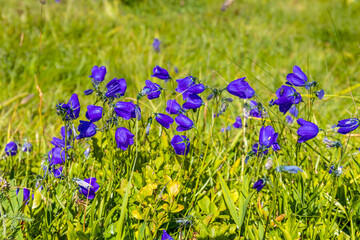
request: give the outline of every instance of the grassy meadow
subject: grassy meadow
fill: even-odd
[[[360,0],[297,1],[237,0],[225,11],[220,11],[224,0],[132,0],[74,0],[6,1],[2,0],[0,14],[0,167],[1,239],[172,239],[163,234],[163,229],[174,239],[360,239],[360,189],[359,128],[348,134],[340,134],[332,126],[344,119],[359,118],[360,88]],[[269,101],[278,97],[274,94],[285,82],[294,65],[300,66],[310,82],[315,81],[319,84],[309,89],[295,87],[304,101],[298,104],[299,117],[316,124],[321,129],[316,137],[298,144],[298,122],[289,125],[277,105],[270,107]],[[168,130],[156,121],[156,113],[165,113],[166,102],[170,99],[185,103],[175,80],[193,76],[207,88],[200,95],[204,103],[198,110],[187,110],[185,115],[194,121],[194,128],[178,133],[175,121]],[[61,138],[61,127],[77,129],[81,120],[87,120],[85,115],[88,104],[103,106],[103,118],[94,124],[99,128],[93,137],[65,141],[66,161],[61,163],[62,175],[57,179],[51,171],[48,152],[54,147],[51,143],[53,137]],[[233,81],[243,77],[257,93],[253,98],[268,115],[261,117],[246,116],[245,110],[251,100],[238,98],[224,90]],[[269,153],[249,156],[253,145],[259,141],[259,132],[262,126],[272,126],[278,134],[277,141],[281,149],[277,151],[269,149]],[[78,95],[81,107],[79,118],[65,122],[58,114],[58,103],[67,103],[74,92]],[[141,108],[141,120],[115,117],[114,105],[117,101],[134,102]],[[126,79],[126,94],[119,99],[105,100],[99,95],[106,92],[106,84],[115,77]],[[87,96],[82,91],[92,88],[91,71],[94,65],[106,67],[107,73],[98,93]],[[79,179],[96,177],[99,188],[93,200],[79,193]],[[128,128],[134,136],[134,142],[125,150],[118,148],[114,132],[120,127]],[[149,100],[146,96],[138,97],[148,79],[165,88],[158,99]],[[184,135],[190,140],[190,149],[187,155],[175,154],[172,142],[174,135]],[[173,79],[167,82],[151,76],[156,65],[166,68]],[[4,146],[11,141],[18,142],[19,150],[15,156],[8,156]],[[294,174],[276,170],[278,166],[298,166],[304,171]],[[323,141],[324,137],[341,143],[341,147],[327,147]],[[225,129],[233,124],[237,115],[242,117],[242,128]],[[32,143],[33,152],[21,152],[21,145],[26,142]],[[267,179],[260,192],[252,187],[260,179]],[[152,45],[155,37],[161,41],[160,52],[156,52]],[[320,101],[313,91],[325,90],[325,95]],[[30,189],[30,198],[23,202],[24,188]],[[222,90],[212,99],[207,98],[213,89]],[[342,171],[330,174],[331,166]],[[88,148],[91,154],[83,154]]]

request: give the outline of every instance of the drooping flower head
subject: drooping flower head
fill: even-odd
[[[95,91],[92,89],[86,89],[88,90],[84,90],[84,94],[86,95],[90,95]]]
[[[58,167],[60,168],[55,169],[57,168],[53,168],[51,171],[53,174],[55,178],[62,178],[62,173],[63,167]]]
[[[131,113],[131,118],[134,118],[138,120],[139,122],[141,119],[141,110],[139,106],[135,104],[134,105],[134,109]]]
[[[175,129],[179,132],[186,131],[192,129],[194,126],[194,124],[192,120],[183,114],[179,114],[175,119],[175,121],[178,125],[177,129]]]
[[[173,238],[165,231],[167,230],[163,230],[163,233],[161,237],[161,240],[173,240]]]
[[[191,94],[187,96],[187,101],[182,105],[183,109],[196,109],[202,106],[203,104],[203,100],[198,95],[194,94]]]
[[[306,75],[301,69],[301,68],[295,65],[293,68],[293,73],[289,73],[286,77],[287,81],[286,84],[287,84],[299,87],[307,87],[306,84],[308,79]]]
[[[77,136],[77,139],[88,138],[89,138],[95,135],[96,134],[96,130],[97,126],[93,123],[92,122],[84,121],[80,120],[80,123],[78,127],[78,131],[81,133]]]
[[[155,38],[153,44],[152,45],[155,51],[159,53],[160,51],[160,45],[161,43],[159,39],[157,38]]]
[[[255,182],[252,188],[256,189],[259,193],[266,184],[266,181],[264,179],[260,179],[256,182]]]
[[[274,169],[278,172],[286,172],[294,174],[297,174],[299,172],[303,172],[303,170],[297,166],[286,166],[282,165],[277,167]]]
[[[106,97],[111,98],[119,98],[120,96],[124,96],[125,93],[127,88],[126,80],[122,78],[120,79],[114,78],[106,85],[107,91],[105,95]]]
[[[231,126],[227,126],[226,128],[222,128],[221,131],[222,132],[227,132],[231,130]]]
[[[103,81],[107,72],[107,71],[105,66],[101,66],[100,69],[98,66],[94,66],[91,71],[92,74],[89,77],[93,79],[94,84],[96,84],[96,85]]]
[[[342,170],[343,166],[339,166],[336,170],[334,165],[333,164],[329,170],[329,174],[333,174],[337,177],[339,177],[343,172]]]
[[[315,93],[318,98],[318,99],[322,100],[325,94],[324,90],[322,89],[320,90],[315,92]]]
[[[182,109],[180,105],[180,103],[179,105],[175,99],[173,100],[172,101],[171,99],[167,101],[166,112],[170,114],[178,114],[184,111]]]
[[[341,142],[337,140],[338,141],[333,141],[326,137],[324,137],[323,142],[324,143],[325,143],[327,148],[329,148],[336,147],[334,148],[342,147],[342,146]]]
[[[242,127],[242,120],[240,116],[238,116],[233,124],[233,127],[236,128],[241,129]]]
[[[23,194],[23,203],[24,201],[26,206],[27,205],[30,199],[29,200],[30,194],[30,190],[26,188],[22,188]],[[16,194],[17,196],[20,190],[18,187],[16,190]]]
[[[134,112],[135,115],[135,104],[132,102],[122,102],[120,101],[116,103],[114,109],[117,116],[121,117],[126,120],[128,120],[132,118],[132,113]]]
[[[231,94],[240,97],[238,98],[247,99],[252,98],[255,94],[255,92],[253,88],[251,88],[249,84],[245,80],[246,76],[242,78],[238,79],[231,82],[227,87],[227,91]]]
[[[96,122],[100,120],[102,118],[103,108],[99,106],[92,105],[88,105],[87,107],[86,118],[91,122]]]
[[[79,117],[80,109],[80,105],[79,101],[78,96],[77,94],[72,94],[68,103],[67,104],[63,103],[59,103],[57,106],[57,113],[64,119],[62,120],[67,120],[67,121],[76,119]]]
[[[301,118],[300,117],[297,121],[297,122],[300,126],[300,127],[297,131],[298,136],[300,137],[298,141],[298,143],[302,143],[306,141],[316,137],[319,131],[319,129],[317,125],[313,123],[307,121]]]
[[[127,151],[128,146],[134,144],[134,139],[133,139],[135,135],[133,134],[127,129],[123,127],[119,127],[116,131],[115,134],[115,139],[117,143],[117,147],[125,151],[126,149]]]
[[[5,149],[5,151],[6,155],[11,156],[15,156],[17,154],[18,148],[17,144],[15,142],[11,141],[10,142],[6,144]]]
[[[202,84],[196,84],[195,78],[193,76],[189,76],[182,79],[178,79],[176,80],[178,84],[177,88],[175,90],[183,95],[183,100],[187,100],[188,99],[190,95],[196,95],[201,93],[205,90],[205,86]]]
[[[296,106],[297,105],[293,105],[289,110],[289,113],[295,117],[296,119],[298,116],[299,112]]]
[[[174,149],[176,154],[179,155],[186,155],[189,153],[190,145],[190,141],[186,136],[182,135],[176,135],[172,138],[171,143],[171,144]]]
[[[53,147],[48,153],[48,158],[49,164],[50,166],[60,164],[65,163],[66,158],[65,149],[62,149],[58,147]]]
[[[96,181],[98,180],[95,178],[88,178],[83,180],[79,179],[75,179],[75,182],[78,184],[79,188],[79,193],[86,197],[86,198],[91,199],[95,198],[96,193],[99,189],[99,185]]]
[[[290,126],[293,122],[295,120],[289,115],[287,115],[286,117],[286,121]]]
[[[159,79],[167,81],[171,79],[171,78],[167,70],[157,65],[153,69],[153,75],[150,76],[154,77],[159,78]]]
[[[54,146],[63,149],[61,148],[65,148],[65,138],[67,139],[66,144],[67,148],[71,147],[71,140],[73,136],[72,130],[70,128],[65,135],[65,128],[63,125],[60,132],[62,137],[61,139],[54,137],[50,143],[54,145]]]
[[[284,114],[295,104],[299,104],[302,100],[301,94],[297,92],[294,88],[289,86],[283,85],[276,91],[276,96],[279,98],[272,102],[272,104],[280,106],[279,107],[280,112],[284,113]]]
[[[346,119],[338,121],[337,127],[339,127],[338,132],[338,133],[342,134],[346,134],[353,131],[359,127],[360,121],[359,119],[355,118],[349,118],[351,119]]]
[[[147,95],[147,96],[149,100],[158,98],[160,96],[162,88],[159,84],[154,83],[149,80],[146,80],[145,82],[146,86],[143,88],[142,93],[143,95]]]
[[[262,126],[262,127],[260,130],[259,142],[261,146],[263,146],[267,148],[271,147],[274,143],[275,145],[278,135],[278,133],[276,133],[272,126],[265,126],[267,127]]]
[[[28,142],[27,142],[23,144],[22,149],[23,152],[32,152],[33,148],[32,144]]]
[[[173,118],[165,114],[159,113],[154,115],[157,117],[155,117],[156,121],[164,127],[168,129],[170,128],[170,125],[174,122]]]

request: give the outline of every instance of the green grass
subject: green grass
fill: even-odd
[[[237,1],[225,12],[220,11],[223,1],[210,0],[192,1],[135,1],[131,6],[118,1],[63,1],[59,4],[48,0],[44,6],[37,1],[2,1],[0,40],[0,155],[4,155],[5,144],[11,140],[23,142],[26,137],[34,146],[34,154],[23,154],[0,163],[0,170],[13,188],[1,198],[4,210],[9,211],[6,218],[7,230],[27,239],[57,239],[114,238],[122,235],[125,239],[140,238],[143,232],[144,239],[159,238],[162,229],[167,229],[174,238],[182,234],[183,239],[199,238],[232,239],[242,236],[246,239],[323,239],[334,238],[337,233],[344,239],[360,238],[358,186],[359,167],[357,135],[345,136],[335,135],[330,128],[336,121],[357,115],[360,96],[358,85],[360,60],[359,23],[360,1]],[[82,108],[80,119],[85,120],[86,105],[93,104],[93,97],[85,96],[82,91],[91,87],[90,70],[95,65],[105,65],[108,70],[105,83],[115,77],[127,79],[126,101],[135,98],[151,75],[154,65],[165,67],[175,79],[193,75],[209,86],[223,88],[231,81],[245,76],[266,108],[274,93],[285,81],[286,74],[296,65],[300,65],[310,79],[318,82],[328,95],[320,102],[302,90],[305,103],[300,105],[300,116],[317,124],[331,136],[340,139],[344,146],[344,151],[328,149],[322,143],[323,133],[307,144],[295,145],[297,124],[287,127],[281,114],[276,108],[268,108],[269,116],[264,125],[272,125],[279,134],[280,153],[271,154],[275,166],[285,164],[301,166],[306,172],[298,175],[278,174],[262,169],[267,159],[252,159],[247,166],[243,162],[246,154],[258,139],[258,132],[264,121],[250,119],[247,129],[222,133],[220,129],[233,123],[235,117],[242,113],[243,102],[236,99],[221,118],[211,119],[220,106],[209,100],[199,112],[190,114],[192,119],[198,119],[196,128],[185,134],[191,139],[192,148],[187,158],[176,156],[170,144],[171,137],[175,134],[175,126],[165,133],[155,121],[149,138],[144,135],[144,126],[151,112],[163,112],[165,97],[150,102],[145,97],[139,102],[143,112],[143,120],[137,123],[125,122],[120,123],[137,133],[136,145],[126,152],[116,150],[112,132],[99,133],[93,141],[88,141],[95,153],[86,160],[82,153],[86,147],[82,141],[72,152],[76,158],[66,165],[67,175],[65,180],[46,179],[44,184],[49,191],[41,191],[45,199],[31,200],[29,207],[21,203],[21,196],[15,197],[15,186],[34,188],[42,160],[51,148],[50,139],[57,135],[63,123],[56,113],[56,104],[68,100],[73,92],[79,95]],[[85,178],[96,175],[101,189],[94,200],[87,202],[77,194],[71,177]],[[254,182],[265,174],[273,181],[259,194],[250,188]],[[336,179],[327,173],[329,164],[338,164],[340,160],[346,172]],[[174,218],[193,216],[193,226],[179,228]],[[156,54],[151,45],[155,37],[161,40],[161,52]],[[169,82],[165,98],[170,98],[172,86]],[[285,218],[275,222],[275,218],[285,213]],[[162,193],[169,195],[167,201],[161,198]],[[28,217],[32,222],[19,222]],[[127,185],[131,188],[126,199]],[[131,171],[136,158],[135,171]],[[132,184],[127,184],[131,175]]]

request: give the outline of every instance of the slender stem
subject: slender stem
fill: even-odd
[[[1,200],[0,203],[0,212],[3,223],[3,232],[5,239],[7,235],[7,233],[6,222],[3,209],[2,207]]]

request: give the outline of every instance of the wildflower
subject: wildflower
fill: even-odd
[[[178,68],[176,67],[174,67],[174,70],[177,75],[179,72]]]
[[[107,91],[105,95],[106,97],[111,98],[119,98],[120,96],[124,96],[125,93],[127,88],[126,80],[122,78],[120,79],[114,78],[106,85]]]
[[[297,118],[299,113],[299,112],[296,106],[294,105],[289,109],[289,113],[295,117]]]
[[[190,141],[186,136],[182,135],[176,135],[172,138],[171,143],[171,144],[174,149],[176,154],[179,155],[187,155],[189,151],[190,145]]]
[[[160,51],[160,45],[161,43],[159,39],[157,38],[155,38],[153,44],[152,45],[155,51],[159,53]]]
[[[263,179],[259,179],[258,181],[254,183],[253,188],[257,190],[259,193],[266,184],[266,181]]]
[[[83,180],[79,179],[76,179],[76,182],[79,186],[79,193],[83,195],[89,199],[93,199],[95,196],[95,195],[99,188],[99,184],[96,181],[98,180],[95,178],[88,178]]]
[[[96,134],[96,125],[91,122],[85,121],[80,120],[80,123],[78,127],[78,131],[81,133],[77,136],[77,139],[88,138],[92,137],[93,136]]]
[[[297,92],[294,88],[289,86],[283,85],[276,91],[276,96],[279,98],[274,101],[273,102],[274,105],[278,105],[279,107],[280,112],[284,113],[284,114],[291,108],[293,104],[299,104],[302,100],[301,94]]]
[[[193,76],[189,76],[182,79],[178,79],[176,80],[178,84],[177,88],[175,90],[183,95],[183,100],[184,100],[188,99],[190,95],[196,95],[203,92],[205,90],[205,86],[202,84],[196,84],[195,79]]]
[[[10,142],[6,144],[5,149],[5,151],[6,155],[11,156],[15,156],[17,154],[18,148],[17,144],[15,142],[11,141]]]
[[[23,203],[24,201],[26,206],[27,205],[30,199],[29,200],[30,194],[30,190],[26,188],[22,188],[23,190]],[[20,189],[18,187],[16,190],[16,195],[18,195]]]
[[[263,146],[267,148],[271,147],[275,142],[276,144],[277,136],[278,138],[278,133],[276,133],[272,126],[265,126],[267,127],[262,126],[262,127],[260,130],[259,142],[261,146]]]
[[[95,91],[93,89],[88,89],[84,91],[84,94],[86,95],[90,95]]]
[[[324,96],[325,93],[323,89],[320,90],[315,92],[315,93],[318,98],[318,99],[322,100]]]
[[[23,152],[31,152],[33,148],[32,144],[27,142],[23,144],[22,149]]]
[[[342,134],[346,134],[352,131],[353,131],[359,127],[360,121],[359,119],[355,118],[349,118],[351,119],[346,119],[339,121],[338,122],[337,127],[339,127],[338,132],[338,133]]]
[[[295,174],[299,172],[303,172],[303,170],[297,166],[285,166],[281,165],[283,166],[279,166],[274,169],[278,172],[286,172],[290,173]]]
[[[131,102],[122,102],[120,101],[116,103],[114,109],[117,115],[121,117],[126,120],[128,120],[132,118],[132,113],[133,111],[135,116],[135,104]]]
[[[134,138],[133,140],[134,135],[127,129],[123,127],[120,127],[116,130],[115,134],[115,138],[117,143],[117,147],[125,151],[126,149],[127,151],[128,146],[134,144]]]
[[[67,121],[76,119],[79,117],[80,109],[80,105],[79,101],[78,96],[77,94],[72,94],[68,103],[67,104],[63,103],[61,103],[57,105],[57,109],[58,115],[59,115],[64,119],[62,120],[67,120]]]
[[[54,137],[53,136],[53,140],[50,143],[54,145],[55,147],[64,148],[65,146],[65,128],[63,125],[60,132],[62,136],[62,139],[61,139]],[[72,137],[72,130],[70,129],[68,129],[66,137],[67,138],[67,142],[66,143],[67,147],[71,147],[71,143],[70,141]]]
[[[183,109],[196,109],[202,106],[203,104],[203,100],[198,95],[194,94],[190,94],[187,98],[187,101],[182,105]]]
[[[289,115],[287,115],[286,117],[286,121],[290,126],[293,122],[295,120]]]
[[[49,164],[50,166],[60,164],[65,163],[66,156],[65,151],[65,150],[58,147],[54,147],[48,152],[48,156]]]
[[[143,88],[142,93],[147,96],[149,100],[158,98],[160,96],[162,88],[159,84],[154,83],[149,80],[146,80],[145,82],[146,86]]]
[[[162,125],[164,127],[168,129],[169,129],[170,125],[174,122],[173,118],[165,114],[159,113],[154,115],[157,117],[155,117],[156,121]]]
[[[252,151],[250,152],[249,157],[253,155],[258,155],[256,156],[260,157],[264,155],[267,155],[268,154],[268,150],[266,146],[265,146],[260,145],[259,147],[259,143],[254,143],[252,147]]]
[[[189,130],[194,127],[194,124],[192,120],[183,114],[179,114],[175,119],[175,122],[179,125],[176,130],[179,132],[185,131]]]
[[[249,84],[245,81],[245,77],[232,81],[227,87],[227,91],[231,94],[239,97],[240,98],[247,99],[252,98],[255,94],[255,92],[253,88],[251,88]]]
[[[103,108],[99,106],[92,105],[88,105],[87,107],[86,118],[91,122],[95,122],[101,119],[102,118]]]
[[[240,116],[238,116],[238,118],[237,116],[234,124],[233,122],[233,127],[236,128],[241,129],[242,127],[242,120]]]
[[[231,130],[231,126],[227,126],[226,128],[222,128],[221,131],[222,132],[230,131]]]
[[[173,238],[165,231],[167,230],[163,230],[163,234],[162,235],[161,240],[173,240]]]
[[[302,143],[315,137],[316,137],[319,131],[319,129],[317,125],[313,123],[306,121],[303,119],[301,118],[297,120],[297,122],[300,126],[301,127],[297,130],[297,134],[298,134],[300,138],[299,137],[298,143]]]
[[[180,104],[177,103],[176,100],[171,100],[171,99],[167,101],[166,112],[170,114],[178,114],[182,112],[183,111],[180,105]]]
[[[157,65],[153,69],[153,75],[150,76],[154,77],[159,78],[159,79],[167,81],[171,79],[171,78],[167,70]]]
[[[141,110],[139,106],[134,104],[134,109],[131,113],[131,118],[136,118],[139,122],[141,119]]]
[[[335,175],[335,176],[339,177],[342,173],[343,171],[342,170],[343,166],[339,166],[336,170],[334,165],[333,164],[329,170],[329,174],[330,174],[334,173]]]
[[[323,139],[323,143],[325,143],[328,149],[329,148],[336,147],[336,148],[341,147],[342,147],[342,145],[340,141],[333,141],[329,139],[326,137]]]
[[[57,168],[53,168],[51,172],[52,172],[55,178],[61,178],[62,177],[62,173],[63,167],[58,167],[60,168],[55,169]]]
[[[92,74],[88,77],[93,78],[93,82],[97,85],[104,80],[105,76],[107,72],[107,71],[105,66],[101,66],[100,69],[98,66],[94,66],[91,71]]]
[[[287,81],[286,84],[287,84],[299,87],[304,87],[305,85],[306,89],[308,89],[306,84],[308,79],[306,75],[301,69],[301,68],[295,65],[293,68],[293,73],[289,73],[286,77]]]

